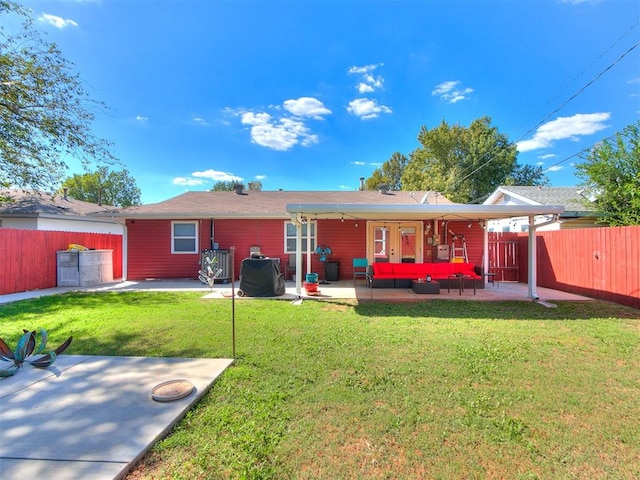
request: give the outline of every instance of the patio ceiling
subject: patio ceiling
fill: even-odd
[[[424,204],[408,205],[351,204],[350,204],[286,204],[286,211],[293,217],[304,217],[316,219],[342,219],[375,220],[429,220],[433,219],[454,220],[486,220],[516,217],[560,214],[564,212],[564,206],[542,205],[467,205],[463,204],[443,205],[428,205]]]

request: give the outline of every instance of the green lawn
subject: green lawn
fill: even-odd
[[[554,310],[528,302],[463,302],[430,300],[424,303],[395,304],[306,301],[298,307],[284,301],[247,299],[236,302],[237,361],[165,440],[161,441],[128,478],[135,479],[384,479],[487,479],[640,479],[640,312],[606,302],[560,302]],[[132,355],[194,357],[231,357],[231,300],[202,300],[199,293],[146,293],[71,294],[0,305],[0,335],[13,346],[24,329],[47,328],[52,347],[71,335],[75,336],[68,354]]]

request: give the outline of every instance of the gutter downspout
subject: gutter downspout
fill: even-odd
[[[529,297],[535,301],[539,299],[537,292],[537,265],[536,232],[538,228],[558,222],[558,215],[554,215],[552,220],[538,224],[535,224],[535,216],[529,216],[528,256],[528,291]]]

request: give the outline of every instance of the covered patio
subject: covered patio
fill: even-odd
[[[306,254],[307,261],[306,270],[311,272],[311,242],[306,240],[307,250],[303,250],[303,226],[309,222],[321,220],[343,220],[345,217],[365,222],[432,221],[437,233],[439,221],[445,224],[450,221],[461,222],[480,222],[484,228],[482,263],[485,274],[489,273],[489,264],[488,233],[485,223],[489,220],[528,216],[530,226],[528,240],[528,261],[527,298],[534,300],[540,298],[537,288],[536,229],[546,224],[535,224],[534,218],[539,215],[557,216],[564,212],[564,207],[549,205],[532,206],[528,205],[492,205],[430,204],[421,202],[413,205],[351,204],[287,204],[286,210],[296,228],[296,282],[295,291],[297,295],[303,295],[302,276],[298,273],[303,271],[302,254]],[[368,292],[372,299],[376,292]]]

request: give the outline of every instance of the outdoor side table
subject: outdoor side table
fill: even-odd
[[[464,292],[464,282],[465,278],[473,278],[473,284],[474,296],[476,293],[476,282],[475,278],[474,278],[469,275],[459,273],[457,274],[453,274],[448,276],[449,282],[448,289],[448,293],[450,293],[451,281],[456,278],[458,281],[459,294],[462,295],[462,292]]]
[[[421,279],[419,280],[412,280],[412,289],[414,293],[419,294],[440,294],[440,283],[436,281],[427,282]]]
[[[487,279],[487,283],[491,283],[497,288],[499,288],[499,280],[496,273],[490,272],[488,272],[483,274],[486,278]]]

